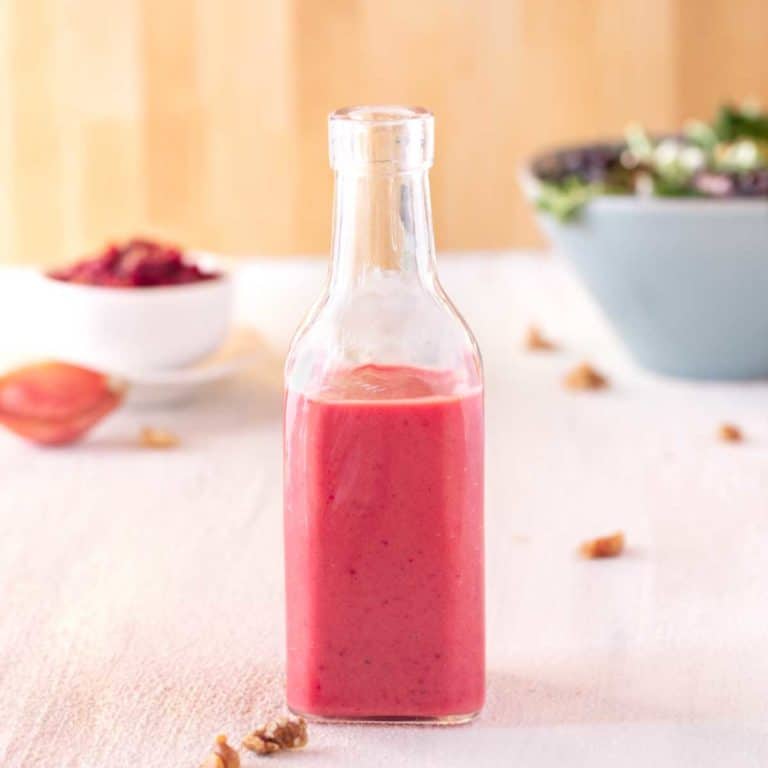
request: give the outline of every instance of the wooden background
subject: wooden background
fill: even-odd
[[[240,253],[325,252],[329,237],[331,178],[327,165],[325,115],[335,106],[358,102],[393,101],[429,105],[437,115],[437,164],[432,174],[437,245],[449,249],[523,246],[540,242],[516,184],[516,168],[529,152],[557,141],[618,133],[632,117],[658,128],[672,128],[691,115],[707,115],[722,98],[768,97],[768,1],[759,0],[0,0],[0,261],[52,263],[72,258],[110,238],[143,231],[176,239],[186,245]]]

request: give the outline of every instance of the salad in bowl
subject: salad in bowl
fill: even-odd
[[[524,174],[524,187],[536,209],[539,223],[557,251],[566,256],[638,364],[657,372],[684,377],[726,379],[768,377],[768,123],[768,114],[752,106],[738,107],[724,105],[710,122],[692,121],[679,133],[657,135],[631,124],[623,139],[561,148],[533,157]]]

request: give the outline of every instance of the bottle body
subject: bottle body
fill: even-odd
[[[290,709],[314,718],[348,720],[462,721],[477,713],[484,699],[483,398],[481,365],[472,336],[443,293],[434,272],[425,169],[398,168],[373,181],[364,173],[337,180],[337,205],[346,183],[355,204],[337,213],[365,221],[342,248],[344,222],[336,221],[334,263],[328,290],[294,340],[286,366],[284,471],[287,623],[287,696]],[[380,223],[384,213],[383,230],[371,240],[370,233]],[[413,233],[422,226],[425,238]]]

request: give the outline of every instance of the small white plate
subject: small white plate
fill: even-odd
[[[128,384],[127,404],[141,406],[155,406],[175,404],[200,395],[208,388],[237,374],[247,371],[252,374],[257,383],[274,389],[282,386],[282,362],[279,357],[266,343],[259,333],[249,328],[238,328],[233,330],[220,348],[213,354],[189,366],[171,370],[153,371],[111,370],[106,372],[124,381]]]

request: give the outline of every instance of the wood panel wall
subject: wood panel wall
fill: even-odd
[[[325,252],[329,237],[331,178],[327,165],[325,116],[334,106],[362,102],[390,101],[428,105],[437,115],[437,163],[433,173],[433,198],[438,246],[451,249],[526,246],[540,241],[515,179],[520,162],[533,150],[557,142],[619,133],[629,119],[640,119],[657,128],[672,128],[691,115],[707,115],[722,98],[762,97],[768,104],[768,3],[763,0],[0,0],[0,261],[53,263],[72,258],[110,238],[141,232],[174,238],[187,245],[240,253]]]

